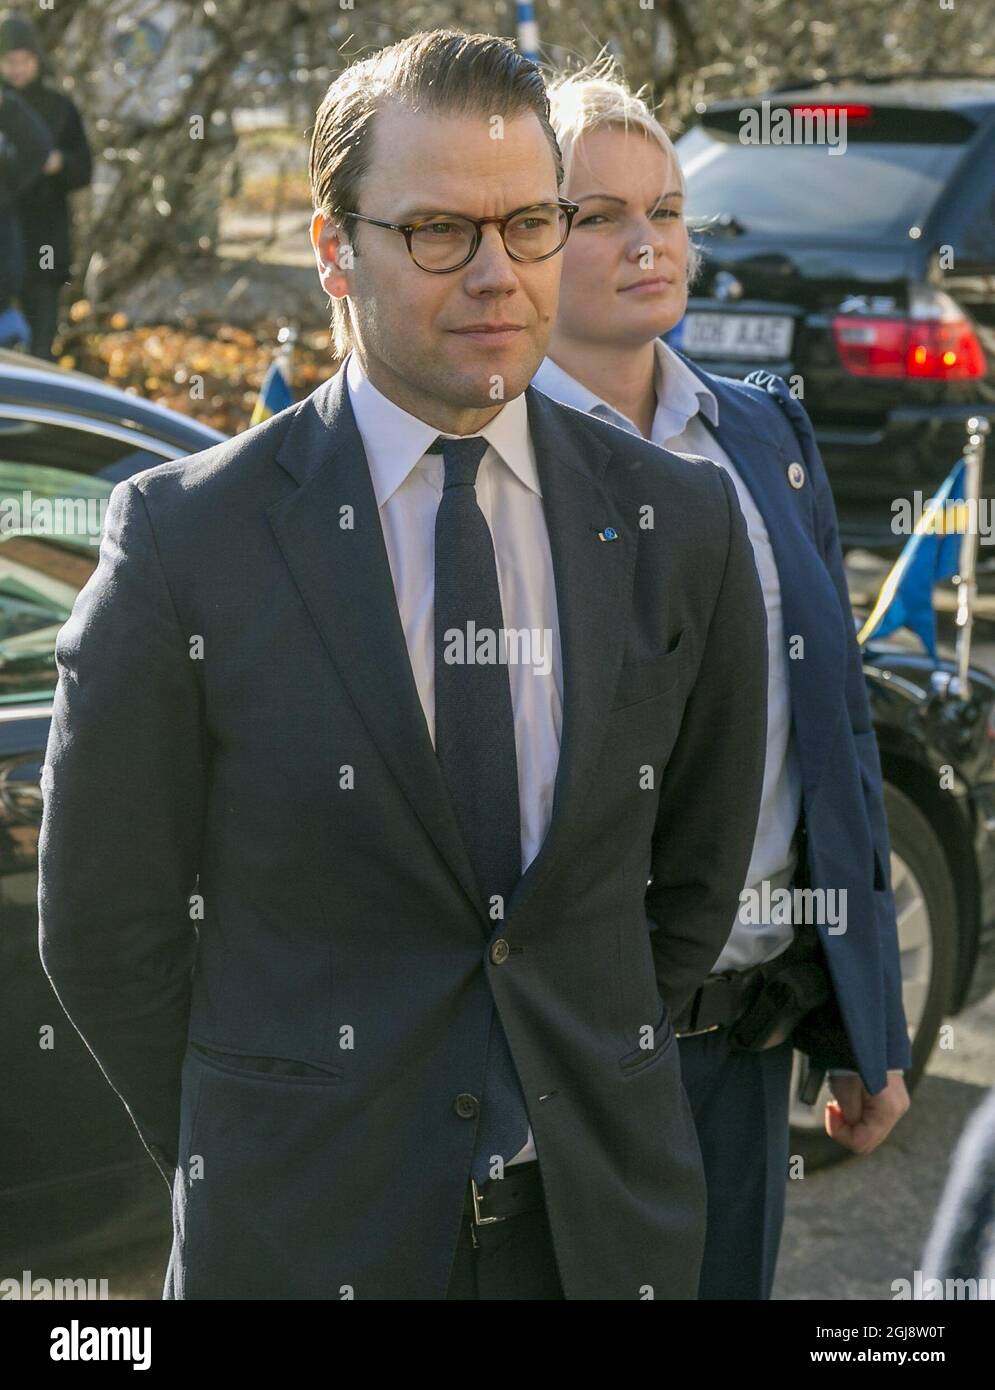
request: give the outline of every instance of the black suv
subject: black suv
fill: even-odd
[[[684,318],[667,340],[720,375],[743,376],[758,364],[800,383],[837,499],[843,544],[894,552],[905,538],[892,532],[892,503],[920,491],[928,499],[962,453],[966,417],[995,410],[995,79],[836,79],[813,86],[776,88],[760,98],[720,102],[705,108],[677,146],[688,183],[688,214],[705,261]],[[989,467],[986,494],[995,493],[995,473]],[[983,545],[979,568],[993,566]],[[804,143],[822,135],[837,143]]]

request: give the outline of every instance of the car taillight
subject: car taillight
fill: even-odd
[[[794,104],[791,109],[793,113],[806,113],[832,115],[836,115],[837,119],[842,118],[849,122],[865,125],[872,123],[873,115],[871,106],[864,103],[809,103],[807,104]]]
[[[908,315],[904,317],[837,314],[832,321],[833,336],[842,365],[853,375],[895,379],[904,378],[943,380],[977,379],[986,375],[987,367],[983,349],[972,325],[948,294],[927,287],[920,287],[913,291]]]

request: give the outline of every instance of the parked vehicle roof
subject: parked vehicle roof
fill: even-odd
[[[160,438],[187,451],[196,451],[226,439],[226,435],[214,428],[170,408],[101,381],[93,376],[9,349],[0,349],[0,398],[8,404],[50,406],[56,403],[62,408],[84,416],[133,423],[138,430]]]
[[[864,75],[829,77],[818,82],[795,80],[781,83],[770,89],[763,95],[818,100],[824,100],[828,92],[844,92],[849,99],[866,101],[870,103],[885,101],[889,105],[939,108],[960,111],[980,119],[989,116],[995,106],[995,77],[988,78],[967,75],[879,77]]]

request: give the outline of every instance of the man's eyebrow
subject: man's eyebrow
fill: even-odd
[[[599,199],[625,205],[626,199],[605,193],[594,192],[574,200],[580,204],[592,199]],[[678,189],[674,189],[662,194],[658,200],[661,202],[671,197],[679,197],[684,196],[682,190]]]
[[[439,204],[421,206],[407,210],[393,219],[399,224],[411,223],[425,217],[430,217],[440,214],[445,214],[470,218],[471,214]],[[530,203],[518,205],[523,208],[542,205],[556,202],[556,198],[548,199],[539,198]],[[517,207],[511,211],[518,211]]]
[[[421,218],[447,212],[453,215],[467,216],[463,213],[457,213],[455,209],[438,204],[432,204],[409,209],[398,215],[395,220],[399,223],[408,223],[416,221]]]

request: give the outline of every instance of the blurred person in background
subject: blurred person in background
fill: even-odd
[[[912,1298],[967,1298],[990,1299],[995,1297],[995,1087],[969,1117],[952,1156],[941,1197],[921,1261],[922,1288],[917,1288],[912,1280]],[[976,1288],[969,1285],[962,1291],[947,1281],[976,1281]],[[941,1280],[941,1288],[926,1282],[931,1280]]]
[[[608,57],[551,85],[551,119],[565,159],[564,194],[580,206],[564,254],[558,316],[547,354],[533,382],[541,392],[668,449],[709,457],[731,477],[743,509],[764,594],[769,652],[767,754],[759,824],[738,917],[708,979],[675,1021],[684,1084],[696,1121],[708,1186],[708,1232],[698,1297],[706,1299],[770,1298],[783,1222],[789,1146],[789,1100],[794,1046],[807,1053],[813,1069],[828,1070],[835,1100],[826,1107],[826,1129],[841,1145],[864,1154],[879,1145],[909,1105],[902,1072],[912,1063],[904,1014],[894,906],[886,876],[890,856],[879,761],[841,560],[833,498],[806,414],[777,377],[763,387],[709,374],[660,339],[682,319],[698,257],[684,219],[685,183],[673,145],[645,102],[625,86]],[[845,904],[844,930],[826,921],[798,930],[774,890],[808,887],[845,895],[821,900]],[[719,741],[740,715],[730,707]]]
[[[52,148],[47,128],[27,104],[0,80],[0,346],[23,348],[28,346],[30,329],[23,315],[13,302],[21,287],[24,267],[24,258],[17,201],[20,190],[40,172]]]
[[[92,174],[91,153],[79,112],[71,97],[42,81],[42,48],[31,20],[8,11],[0,19],[0,80],[6,93],[12,91],[43,123],[49,135],[50,149],[38,172],[20,185],[14,203],[22,250],[23,271],[17,296],[31,332],[32,355],[51,360],[61,287],[70,277],[71,243],[68,193],[91,183]]]

